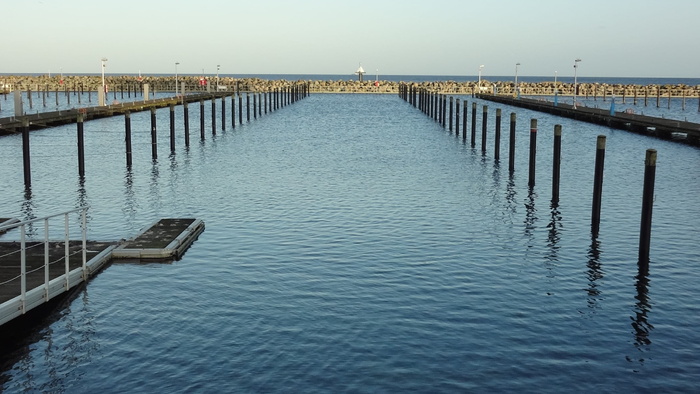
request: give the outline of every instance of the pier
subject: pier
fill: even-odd
[[[198,219],[161,219],[146,228],[134,238],[122,242],[92,241],[87,240],[85,219],[86,207],[54,215],[20,222],[14,219],[0,219],[0,234],[15,231],[20,233],[20,241],[0,242],[0,327],[18,318],[85,283],[113,259],[160,260],[179,259],[204,230],[204,222]],[[79,216],[81,239],[71,239],[70,223]],[[63,238],[60,242],[51,238],[49,226],[51,221],[51,230],[62,229]],[[27,233],[43,234],[43,240],[30,239]]]
[[[700,124],[689,122],[622,112],[616,112],[597,108],[593,108],[561,103],[556,104],[548,101],[525,98],[515,98],[506,96],[487,94],[479,94],[478,98],[485,100],[546,113],[573,119],[597,124],[669,140],[673,140],[700,147]]]

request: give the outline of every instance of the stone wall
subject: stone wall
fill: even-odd
[[[409,81],[402,82],[380,81],[377,87],[372,80],[361,82],[353,79],[343,80],[300,80],[296,81],[280,80],[269,80],[257,78],[239,78],[221,77],[218,82],[222,89],[230,91],[240,89],[244,91],[255,91],[260,92],[292,86],[296,83],[309,83],[311,93],[378,93],[397,94],[399,83],[406,83],[417,88],[423,88],[446,94],[470,94],[480,92],[478,81],[461,82],[447,81],[417,83]],[[67,90],[97,91],[101,85],[101,76],[64,76],[62,83],[59,75],[45,76],[0,76],[0,92],[7,92],[17,89],[25,91],[29,88],[33,91],[44,90]],[[700,86],[676,85],[629,85],[589,83],[579,83],[579,95],[599,96],[610,95],[634,97],[635,93],[639,97],[649,96],[700,97]],[[106,76],[105,79],[110,91],[119,90],[141,90],[141,84],[149,83],[151,91],[174,91],[175,76],[161,77]],[[572,95],[574,90],[573,84],[546,82],[535,83],[523,82],[519,84],[521,95],[552,95],[556,92],[561,95]],[[515,87],[513,81],[502,81],[492,82],[481,79],[481,92],[514,95]],[[202,85],[199,77],[189,76],[179,76],[178,83],[186,82],[188,92],[199,91],[207,91],[206,85]],[[206,81],[211,87],[212,91],[216,90],[216,77],[210,77]]]

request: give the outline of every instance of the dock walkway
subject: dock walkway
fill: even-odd
[[[547,113],[615,128],[681,142],[695,146],[700,146],[700,124],[695,123],[628,113],[618,112],[611,114],[611,111],[602,109],[559,103],[556,105],[552,102],[526,98],[517,98],[488,94],[481,94],[476,97],[485,100]]]
[[[22,236],[20,241],[12,241],[0,242],[0,326],[13,320],[48,302],[52,299],[87,281],[113,259],[161,260],[178,259],[204,230],[204,222],[199,219],[161,219],[149,226],[134,238],[117,242],[87,241],[83,232],[83,240],[43,241],[27,240],[21,227],[31,223],[39,224],[46,220],[64,215],[64,214],[23,222],[12,219],[0,219],[0,228],[9,232],[20,230]],[[69,211],[66,215],[80,210],[84,216],[85,207],[79,210]]]
[[[31,130],[44,128],[77,122],[78,115],[82,115],[84,121],[120,115],[129,112],[137,112],[177,105],[205,100],[209,100],[232,95],[232,92],[209,92],[147,100],[126,102],[111,105],[76,108],[68,110],[45,112],[16,117],[0,118],[0,135],[20,132],[25,125]]]

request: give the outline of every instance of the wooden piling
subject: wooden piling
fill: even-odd
[[[641,221],[640,228],[639,259],[640,270],[643,269],[648,274],[652,217],[652,213],[654,197],[655,172],[656,168],[657,151],[649,148],[646,152],[643,192]]]
[[[250,123],[250,97],[248,92],[246,92],[246,106],[247,122]]]
[[[31,186],[31,180],[30,157],[30,151],[29,128],[29,121],[26,119],[22,119],[22,136],[23,158],[24,180],[25,187],[28,188]]]
[[[494,147],[494,159],[497,163],[500,159],[500,148],[501,128],[501,108],[496,109],[495,132]]]
[[[85,165],[84,130],[84,115],[79,113],[77,116],[77,143],[78,163],[79,175],[82,179],[85,175]]]
[[[467,137],[467,133],[468,115],[468,103],[466,99],[463,104],[463,112],[462,137],[463,141],[466,141]]]
[[[183,101],[183,106],[184,128],[185,144],[186,148],[189,148],[190,144],[189,125],[189,112],[188,105],[187,101]]]
[[[516,115],[513,111],[510,115],[509,142],[509,171],[511,174],[514,172],[515,152],[515,141],[516,119]]]
[[[257,94],[253,93],[253,119],[256,120],[257,118]]]
[[[203,142],[205,139],[205,120],[204,116],[205,114],[204,101],[200,99],[200,138]]]
[[[476,102],[472,102],[472,109],[471,130],[471,147],[474,148],[475,146],[476,126],[476,116],[477,106]]]
[[[596,238],[599,232],[602,192],[604,166],[606,143],[606,136],[600,134],[597,138],[597,145],[595,162],[594,185],[593,192],[592,215],[592,235]]]
[[[216,98],[212,95],[211,102],[211,125],[212,135],[216,135]]]
[[[243,125],[242,108],[243,110],[242,100],[242,96],[239,90],[238,95],[238,108],[239,124]]]
[[[232,129],[235,129],[236,125],[236,120],[235,122],[236,114],[235,100],[236,96],[235,93],[231,95],[231,121]]]
[[[552,204],[557,205],[559,201],[560,179],[561,153],[561,148],[562,126],[559,124],[554,125],[553,157],[552,188]]]
[[[150,111],[151,113],[151,133],[152,155],[152,160],[157,160],[157,140],[156,117],[156,109],[152,107]]]
[[[225,116],[226,112],[225,107],[225,96],[221,98],[221,121],[222,131],[225,131],[226,129],[226,125],[225,127],[226,121]]]
[[[486,150],[487,136],[487,124],[488,106],[484,104],[482,114],[482,141],[481,147],[482,153],[486,154],[487,148]]]
[[[127,168],[131,168],[132,164],[132,148],[131,133],[131,129],[130,112],[126,111],[124,114],[125,118],[125,142],[126,162]]]
[[[175,108],[174,104],[170,104],[169,109],[170,109],[169,113],[170,127],[170,149],[171,153],[175,153]]]
[[[451,96],[450,95],[449,102],[449,128],[450,134],[453,130],[453,114],[454,98]]]
[[[537,119],[531,119],[530,130],[530,136],[529,159],[529,175],[528,186],[532,188],[535,186],[535,178],[536,156],[536,148],[537,126]]]
[[[459,137],[460,119],[460,100],[458,97],[455,102],[455,135]]]

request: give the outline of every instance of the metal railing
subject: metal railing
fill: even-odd
[[[42,303],[46,302],[55,296],[68,290],[73,286],[87,280],[88,270],[86,269],[87,255],[86,214],[88,207],[82,207],[54,215],[13,223],[8,225],[0,226],[0,232],[4,232],[19,229],[20,241],[19,250],[11,250],[5,254],[0,256],[0,266],[4,260],[12,265],[16,264],[17,254],[19,254],[20,271],[19,275],[9,278],[3,278],[0,287],[6,286],[12,288],[18,279],[20,283],[19,295],[0,304],[0,325]],[[63,240],[53,242],[64,243],[64,251],[61,257],[51,261],[50,256],[50,220],[63,217]],[[70,215],[79,213],[81,238],[82,244],[80,250],[71,252],[70,243]],[[43,265],[28,270],[27,253],[31,249],[43,246],[44,250],[43,255]],[[27,235],[27,227],[33,227],[38,223],[43,224],[43,240],[39,242],[30,242],[32,238]],[[44,274],[43,284],[29,289],[27,283],[28,276],[43,269]],[[51,266],[61,263],[62,260],[64,264],[64,273],[52,279],[50,273]],[[81,254],[82,262],[80,267],[71,270],[70,265],[71,260],[77,254]]]

